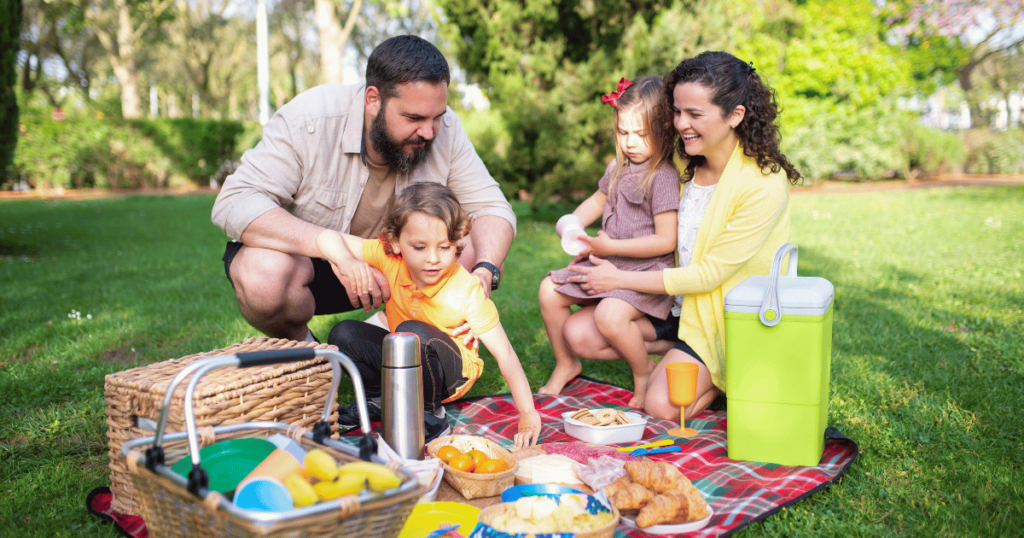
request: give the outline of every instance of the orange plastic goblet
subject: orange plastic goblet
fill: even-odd
[[[670,399],[674,405],[680,406],[680,427],[667,430],[667,435],[678,437],[693,437],[698,433],[696,429],[685,427],[685,407],[693,402],[695,397],[698,369],[696,364],[685,362],[676,362],[665,365],[668,382]]]

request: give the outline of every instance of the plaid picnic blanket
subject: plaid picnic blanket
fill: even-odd
[[[722,411],[707,411],[686,422],[688,426],[698,430],[699,434],[683,445],[683,452],[644,456],[654,461],[667,461],[676,465],[702,493],[715,512],[707,527],[686,536],[700,537],[725,536],[794,504],[836,481],[853,462],[859,452],[856,443],[829,427],[821,463],[816,467],[789,466],[732,460],[727,457],[726,432],[726,413]],[[587,456],[596,457],[602,449],[615,452],[610,448],[595,448],[577,442],[562,430],[561,413],[581,408],[618,407],[625,410],[632,391],[580,376],[565,388],[560,396],[533,396],[543,423],[540,441],[555,451],[584,463]],[[453,433],[484,436],[511,449],[511,439],[517,430],[518,416],[510,395],[473,398],[459,401],[448,407]],[[644,442],[667,438],[666,431],[679,423],[650,418],[643,436]],[[620,526],[615,533],[616,538],[648,536],[641,531]],[[587,449],[581,450],[571,445],[582,445]]]
[[[644,456],[655,461],[668,461],[678,466],[702,493],[713,509],[714,515],[706,528],[686,536],[700,537],[725,536],[794,504],[836,481],[853,462],[858,454],[857,444],[832,428],[826,430],[827,439],[821,461],[817,467],[788,466],[731,460],[727,458],[726,435],[726,415],[724,411],[706,411],[686,424],[700,432],[683,446],[683,452]],[[581,376],[568,385],[560,396],[533,395],[543,423],[540,439],[547,451],[563,454],[585,464],[586,457],[596,457],[603,452],[614,452],[619,459],[628,457],[625,452],[615,452],[613,448],[586,445],[567,435],[562,428],[561,413],[581,408],[618,407],[625,410],[632,391]],[[464,399],[446,406],[453,433],[483,436],[511,449],[518,422],[518,413],[509,394]],[[91,513],[112,522],[123,535],[132,538],[144,538],[148,535],[142,518],[119,514],[110,510],[110,489],[103,487],[91,492],[85,504]],[[665,431],[679,424],[668,421],[649,419],[643,436],[644,442],[666,438]],[[644,532],[619,526],[615,533],[616,538],[648,536]],[[357,441],[355,436],[342,436],[343,440]]]

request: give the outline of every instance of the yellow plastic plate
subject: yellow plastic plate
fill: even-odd
[[[467,504],[455,502],[430,502],[416,504],[398,538],[425,538],[430,532],[439,529],[441,521],[460,525],[457,531],[467,537],[477,523],[481,509]]]

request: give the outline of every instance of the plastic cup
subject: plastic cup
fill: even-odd
[[[247,481],[234,493],[233,504],[237,507],[253,511],[268,512],[282,512],[294,509],[292,496],[282,482],[276,479],[262,477]]]
[[[687,362],[674,362],[666,365],[666,371],[669,387],[670,399],[672,403],[680,407],[680,427],[671,429],[666,432],[669,436],[680,437],[691,437],[697,434],[697,430],[685,426],[685,406],[691,404],[695,398],[696,385],[698,374],[698,365]]]
[[[587,237],[583,227],[581,219],[575,215],[569,214],[562,217],[556,222],[556,231],[561,239],[561,244],[563,251],[572,256],[576,256],[588,247],[589,243],[580,237]]]
[[[267,440],[279,447],[274,450],[247,475],[241,480],[240,485],[245,485],[248,481],[258,478],[272,478],[282,481],[289,475],[303,470],[303,461],[306,451],[299,443],[281,434],[275,434]]]

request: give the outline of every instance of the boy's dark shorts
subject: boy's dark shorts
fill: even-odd
[[[693,357],[704,365],[705,363],[703,360],[686,342],[678,340],[679,324],[680,318],[670,314],[668,318],[664,320],[648,315],[646,316],[654,327],[657,340],[666,340],[676,342],[672,349],[679,350]]]
[[[347,292],[334,273],[329,262],[318,258],[311,258],[314,270],[314,278],[308,287],[314,296],[315,304],[315,315],[333,314],[352,311],[359,308],[351,305]],[[223,256],[225,274],[231,283],[229,268],[234,257],[243,244],[236,241],[228,241]]]

